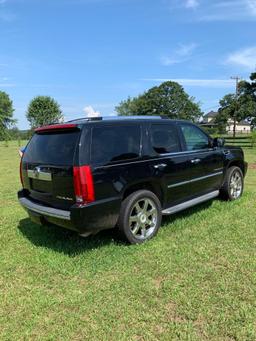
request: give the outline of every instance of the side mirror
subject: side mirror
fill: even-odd
[[[214,138],[212,143],[213,147],[219,147],[219,148],[223,147],[225,143],[225,139],[223,138]]]

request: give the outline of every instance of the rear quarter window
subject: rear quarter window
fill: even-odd
[[[128,160],[136,159],[140,156],[141,134],[141,127],[138,125],[130,125],[122,126],[115,125],[111,126],[107,126],[95,127],[92,130],[91,155],[91,163],[99,165],[105,165],[110,163],[123,161]]]
[[[50,164],[57,165],[73,165],[74,156],[77,143],[80,136],[80,131],[69,131],[71,132],[64,131],[66,132],[43,133],[39,134],[35,133],[26,148],[24,155],[23,160],[30,163]]]
[[[179,138],[176,127],[174,124],[152,124],[150,132],[151,134],[151,141],[152,147],[155,152],[159,154],[172,153],[179,152],[181,149]]]

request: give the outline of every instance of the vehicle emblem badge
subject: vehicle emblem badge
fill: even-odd
[[[39,178],[40,171],[40,167],[35,167],[33,171],[34,173],[35,178]]]

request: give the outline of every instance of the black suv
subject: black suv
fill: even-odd
[[[32,220],[40,224],[53,223],[76,231],[83,236],[94,234],[101,230],[116,227],[121,235],[130,243],[140,243],[153,237],[160,227],[162,215],[172,214],[220,195],[227,200],[236,200],[242,195],[244,179],[247,169],[242,149],[238,147],[224,146],[224,139],[213,139],[197,126],[187,121],[172,120],[160,117],[135,117],[97,118],[80,119],[62,124],[54,124],[36,129],[34,134],[27,146],[21,161],[20,172],[23,189],[17,193],[20,203],[27,211]]]

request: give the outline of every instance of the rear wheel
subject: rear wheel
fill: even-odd
[[[235,200],[239,199],[242,195],[244,186],[244,179],[242,170],[239,167],[235,166],[231,166],[227,171],[226,177],[225,181],[221,190],[221,195],[224,199],[229,200]]]
[[[142,243],[150,239],[156,235],[160,226],[162,217],[161,210],[161,205],[159,200],[155,194],[149,191],[145,190],[140,190],[131,194],[122,202],[118,224],[118,228],[122,238],[132,244]]]

